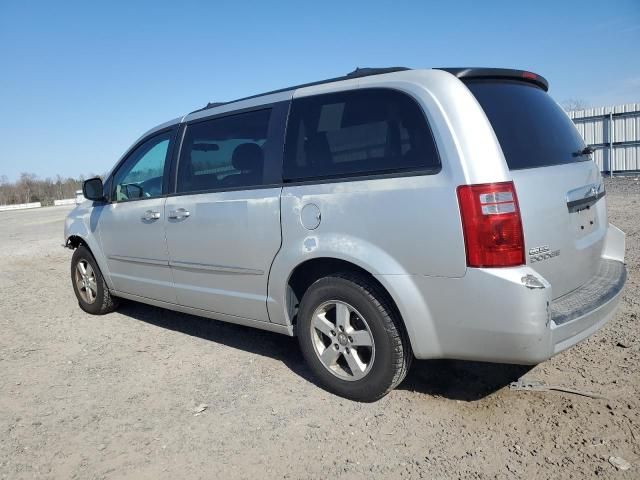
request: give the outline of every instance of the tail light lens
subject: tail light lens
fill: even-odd
[[[525,261],[524,252],[524,239],[518,202],[513,182],[497,183],[459,186],[457,190],[463,228],[466,249],[467,263],[468,267],[505,267],[523,265]]]

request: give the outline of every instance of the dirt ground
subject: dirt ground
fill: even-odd
[[[126,302],[117,313],[94,318],[78,308],[69,279],[70,250],[61,248],[65,207],[0,213],[0,467],[0,479],[40,478],[83,479],[134,478],[165,479],[188,478],[480,478],[640,478],[640,295],[640,183],[634,177],[607,182],[610,221],[627,232],[628,281],[619,312],[605,328],[580,345],[534,368],[449,361],[415,361],[407,379],[389,395],[375,404],[358,404],[329,394],[314,385],[293,338]],[[560,392],[526,392],[509,390],[509,382],[521,377],[604,395],[604,400]],[[632,465],[629,470],[617,470],[608,459],[620,456]]]

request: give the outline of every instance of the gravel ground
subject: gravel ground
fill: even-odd
[[[0,478],[311,478],[339,477],[344,478],[640,478],[640,343],[639,332],[640,184],[636,178],[619,178],[607,182],[610,220],[627,232],[628,283],[617,316],[602,330],[578,346],[534,368],[449,361],[415,361],[407,379],[396,390],[375,404],[359,404],[333,396],[314,385],[293,338],[126,302],[117,313],[98,318],[85,314],[78,308],[69,280],[70,251],[61,248],[62,222],[68,210],[61,207],[18,212],[0,212],[0,448]],[[560,392],[523,392],[508,390],[509,383],[520,376],[606,396],[604,400]],[[620,456],[632,465],[629,470],[617,470],[608,459]]]

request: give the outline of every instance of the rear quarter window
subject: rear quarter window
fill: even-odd
[[[404,93],[387,89],[363,89],[293,99],[287,130],[283,176],[285,181],[295,181],[426,170],[433,172],[439,170],[440,163],[434,140],[424,115],[417,103]]]
[[[491,124],[500,144],[509,168],[514,170],[572,163],[579,161],[591,160],[589,156],[580,153],[585,147],[584,141],[570,119],[545,91],[536,86],[522,82],[501,80],[466,80],[466,85],[481,105]]]

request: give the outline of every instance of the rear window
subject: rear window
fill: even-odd
[[[283,174],[285,181],[291,181],[321,178],[333,178],[421,170],[438,170],[440,163],[433,138],[425,117],[417,103],[407,95],[397,91],[386,89],[363,89],[294,99],[288,123]]]
[[[523,169],[564,164],[591,159],[587,156],[580,153],[585,147],[584,141],[566,114],[552,99],[548,94],[538,87],[522,82],[487,80],[470,80],[465,82],[484,110],[496,134],[510,169]]]

